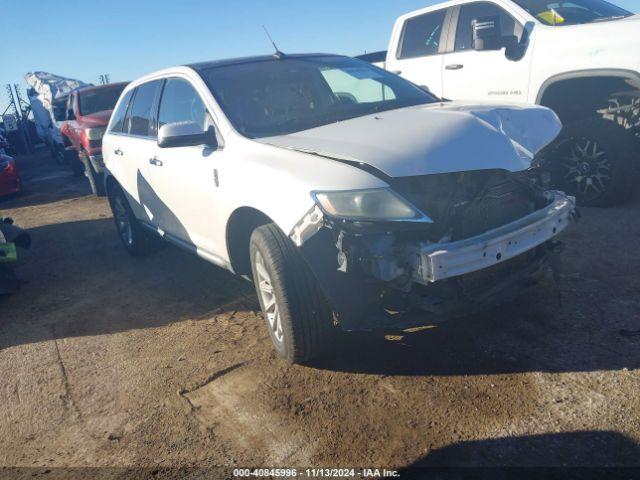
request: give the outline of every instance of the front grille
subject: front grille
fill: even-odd
[[[497,170],[476,171],[398,178],[393,181],[393,188],[418,207],[434,221],[431,240],[438,241],[444,238],[454,241],[478,235],[521,218],[534,211],[535,207],[533,190],[520,178],[523,174]]]

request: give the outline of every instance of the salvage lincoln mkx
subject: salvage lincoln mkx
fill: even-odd
[[[574,199],[556,191],[546,191],[534,168],[534,155],[557,136],[562,126],[554,113],[543,107],[478,105],[444,102],[406,80],[355,59],[330,55],[278,55],[207,63],[168,69],[132,82],[122,94],[102,143],[107,169],[105,181],[119,236],[128,252],[137,256],[149,251],[151,235],[158,235],[238,274],[253,279],[276,351],[290,362],[308,361],[323,349],[329,330],[394,329],[422,324],[521,285],[541,270],[556,235],[566,228],[575,212]],[[408,311],[426,311],[417,318]]]

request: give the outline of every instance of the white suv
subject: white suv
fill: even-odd
[[[207,260],[253,280],[276,351],[291,362],[310,360],[326,345],[327,332],[337,327],[347,330],[408,327],[431,322],[510,289],[518,290],[541,270],[554,237],[566,227],[574,211],[574,200],[559,192],[543,190],[531,165],[534,154],[554,139],[562,128],[554,112],[542,107],[501,107],[443,103],[410,82],[359,60],[333,55],[282,55],[206,63],[168,69],[132,82],[123,92],[102,143],[107,170],[106,187],[121,241],[132,255],[148,252],[151,235],[159,236]],[[414,310],[429,312],[416,317]]]
[[[437,96],[457,100],[536,103],[553,109],[566,127],[559,138],[544,154],[555,183],[586,205],[610,205],[626,199],[637,184],[639,177],[631,175],[640,164],[640,17],[603,0],[453,0],[403,15],[396,21],[386,58],[386,68],[419,85],[425,85]]]

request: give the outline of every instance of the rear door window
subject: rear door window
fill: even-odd
[[[122,100],[119,104],[116,110],[113,114],[113,119],[112,126],[110,130],[111,132],[120,133],[122,132],[127,109],[130,103],[134,90],[132,89],[127,92]]]
[[[421,57],[433,55],[439,53],[443,32],[445,19],[447,10],[445,9],[415,17],[407,20],[405,24],[398,58],[400,59]]]
[[[155,116],[154,112],[156,103],[156,99],[162,82],[161,80],[157,80],[138,86],[126,121],[127,125],[124,130],[133,135],[147,137],[155,136]]]

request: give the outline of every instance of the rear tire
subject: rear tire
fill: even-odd
[[[579,205],[586,206],[608,207],[621,203],[628,199],[633,190],[633,165],[634,145],[633,138],[621,127],[609,121],[599,118],[593,118],[566,125],[557,140],[542,153],[544,166],[549,170],[554,187],[564,191],[570,195],[575,196]]]
[[[250,255],[254,282],[265,320],[274,346],[279,355],[289,363],[300,363],[307,362],[319,356],[326,348],[328,334],[331,328],[331,311],[311,270],[289,238],[274,224],[267,224],[256,229],[251,236],[250,245]]]
[[[153,239],[136,218],[129,204],[125,194],[119,186],[115,186],[110,190],[109,197],[109,201],[113,215],[118,235],[124,247],[130,255],[139,257],[148,254],[152,249]]]
[[[99,197],[105,196],[105,191],[103,182],[104,180],[102,174],[95,171],[91,162],[86,154],[81,154],[80,156],[82,163],[84,167],[84,173],[88,180],[93,194]]]

